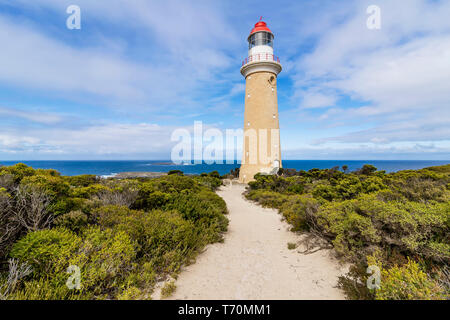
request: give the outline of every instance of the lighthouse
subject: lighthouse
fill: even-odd
[[[281,166],[281,154],[277,95],[277,77],[282,69],[279,58],[274,55],[273,45],[274,35],[264,21],[259,20],[251,31],[248,40],[249,47],[248,56],[243,62],[240,71],[246,82],[245,100],[243,152],[239,178],[240,182],[247,183],[253,180],[256,173],[266,174],[276,174]]]

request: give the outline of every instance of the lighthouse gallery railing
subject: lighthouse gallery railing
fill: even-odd
[[[272,61],[280,63],[280,58],[272,54],[266,53],[261,53],[259,54],[252,55],[243,60],[242,65],[243,66],[251,62],[262,61]]]

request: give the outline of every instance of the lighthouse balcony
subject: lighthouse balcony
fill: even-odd
[[[269,72],[273,73],[277,75],[281,72],[282,68],[280,63],[280,59],[276,56],[272,54],[268,53],[260,53],[249,56],[242,62],[242,66],[240,70],[241,74],[246,78],[250,74],[258,72]]]
[[[243,60],[242,65],[243,66],[253,62],[258,62],[262,61],[267,62],[275,62],[279,64],[280,62],[280,58],[272,54],[266,53],[258,53],[260,54],[255,54],[250,56]]]

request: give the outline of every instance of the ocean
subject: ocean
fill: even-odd
[[[142,160],[140,161],[0,161],[0,165],[10,166],[20,162],[24,163],[36,169],[54,169],[58,171],[63,175],[71,176],[85,174],[92,174],[105,177],[109,177],[122,172],[167,172],[171,170],[180,170],[187,174],[199,174],[204,172],[208,173],[216,170],[222,175],[228,173],[233,169],[240,167],[239,163],[231,164],[213,164],[209,165],[204,163],[195,165],[167,165],[171,160],[147,161]],[[415,169],[419,169],[431,166],[447,165],[450,161],[414,160],[309,160],[283,160],[283,167],[299,170],[308,170],[314,168],[324,169],[339,166],[347,165],[351,171],[359,169],[365,164],[372,164],[380,170],[384,170],[387,172],[394,172],[402,170]]]

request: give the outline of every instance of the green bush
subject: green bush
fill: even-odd
[[[70,231],[63,228],[55,228],[55,229],[35,231],[29,233],[15,244],[11,250],[10,257],[18,259],[22,262],[26,262],[32,266],[34,271],[33,275],[37,278],[41,277],[45,277],[52,273],[56,273],[64,271],[70,258],[78,251],[82,243],[82,239]]]
[[[78,266],[81,270],[82,288],[83,290],[95,295],[102,295],[115,296],[123,280],[131,269],[136,256],[136,244],[130,238],[126,232],[109,229],[102,230],[98,227],[93,226],[84,230],[83,235],[83,243],[79,252],[71,257],[69,264]]]
[[[183,172],[180,170],[170,170],[168,173],[168,175],[183,175]]]
[[[178,212],[174,211],[167,212],[156,210],[148,212],[131,210],[125,207],[110,206],[98,208],[95,213],[98,217],[99,225],[103,228],[113,228],[125,232],[129,235],[132,240],[136,242],[138,257],[142,258],[147,261],[155,261],[155,267],[161,272],[170,272],[178,269],[181,264],[188,256],[183,254],[188,252],[191,254],[202,245],[206,244],[201,238],[200,234],[193,223],[184,219]]]
[[[246,198],[250,200],[259,202],[263,207],[266,207],[275,208],[279,209],[282,205],[287,199],[288,196],[277,192],[258,189],[256,190],[252,190],[246,194]]]
[[[213,171],[209,173],[208,176],[211,177],[220,179],[220,175],[218,171]]]
[[[72,211],[70,212],[59,216],[55,219],[54,224],[55,226],[67,229],[72,231],[76,233],[79,233],[82,229],[83,228],[88,225],[88,216],[84,213],[80,211]]]
[[[7,239],[0,233],[0,263],[4,262],[9,257],[31,265],[34,272],[18,284],[8,297],[13,299],[150,299],[156,281],[164,281],[168,274],[176,273],[184,263],[188,263],[209,243],[221,240],[228,222],[224,215],[227,211],[225,202],[213,192],[222,184],[216,173],[204,177],[184,176],[176,174],[153,179],[100,180],[95,176],[61,177],[56,170],[36,170],[20,164],[15,166],[0,168],[0,232],[11,229],[13,221],[11,214],[26,213],[29,224],[39,217],[29,213],[43,213],[45,219],[49,218],[52,223],[38,223],[38,228],[51,228],[27,233],[27,228],[15,225],[16,233],[5,233],[11,236]],[[72,265],[79,266],[81,273],[81,290],[71,290],[65,285],[70,275],[67,268]],[[6,271],[0,270],[0,283],[7,277]],[[32,203],[43,203],[43,207],[34,208]],[[138,210],[128,209],[130,203],[133,208]],[[127,205],[106,205],[110,203]]]
[[[100,184],[92,184],[92,185],[77,187],[71,189],[71,195],[72,197],[89,199],[103,191],[109,190],[108,189],[108,187],[104,185]]]
[[[329,201],[331,201],[339,198],[338,194],[335,188],[329,184],[325,183],[319,183],[314,186],[314,187],[312,191],[312,196],[313,194],[314,198],[319,200],[323,199]]]
[[[22,286],[15,291],[8,299],[15,300],[81,300],[91,298],[84,295],[78,290],[73,290],[69,289],[66,285],[60,284],[55,285],[54,281],[45,277],[41,277],[41,278],[25,281]]]
[[[40,188],[44,190],[53,197],[65,197],[69,195],[69,191],[70,187],[62,178],[58,176],[46,175],[40,175],[36,174],[36,175],[25,177],[21,180],[21,185],[30,185],[34,187]]]
[[[65,177],[65,179],[69,184],[70,185],[74,187],[88,187],[99,182],[99,178],[95,175],[78,175],[80,176],[75,176]]]
[[[285,202],[280,206],[280,211],[288,223],[292,225],[292,231],[302,231],[309,230],[311,216],[315,215],[319,207],[319,203],[314,199],[308,196],[289,196]]]
[[[220,178],[212,177],[205,175],[207,176],[202,176],[192,178],[199,184],[199,185],[204,186],[213,191],[215,191],[222,185],[222,181]]]
[[[250,200],[258,201],[263,206],[277,208],[291,225],[293,231],[309,230],[334,246],[336,253],[353,264],[348,275],[340,278],[340,285],[351,299],[372,299],[376,298],[397,299],[442,299],[443,296],[436,286],[436,279],[447,287],[443,289],[449,291],[447,269],[450,262],[450,173],[449,166],[404,171],[387,174],[367,164],[363,168],[353,173],[344,173],[334,168],[325,170],[313,169],[308,171],[282,170],[281,176],[255,176],[255,181],[250,183],[246,196]],[[367,264],[366,257],[379,253],[380,263],[386,266],[384,276],[388,284],[385,290],[378,293],[370,292],[365,285]],[[424,270],[418,270],[415,265],[408,263],[408,259],[420,260]],[[399,280],[402,272],[407,279]],[[292,195],[298,190],[301,196]]]
[[[376,300],[440,300],[449,298],[449,295],[445,293],[444,289],[440,287],[437,283],[428,277],[427,274],[422,271],[416,262],[409,260],[408,263],[401,267],[395,266],[387,270],[381,270],[381,288],[376,291]]]
[[[25,177],[32,176],[35,174],[35,170],[32,168],[22,163],[20,163],[13,166],[6,167],[0,167],[0,175],[11,175],[14,181],[14,183],[18,184]]]
[[[179,193],[172,201],[165,206],[165,210],[176,210],[181,213],[183,219],[191,221],[197,226],[201,228],[206,236],[213,242],[222,240],[222,233],[227,230],[228,220],[224,215],[228,212],[224,200],[214,193],[208,190],[202,190],[194,193],[188,191]]]
[[[317,224],[324,236],[330,239],[339,253],[359,259],[371,254],[370,250],[376,247],[386,248],[399,247],[403,251],[409,254],[420,254],[432,258],[433,254],[427,254],[425,249],[430,241],[437,239],[444,239],[448,231],[447,223],[450,213],[450,205],[441,203],[429,204],[424,204],[408,202],[384,202],[377,199],[376,195],[365,195],[355,200],[349,200],[338,203],[330,203],[321,207],[317,215]],[[440,256],[441,260],[445,256]]]

